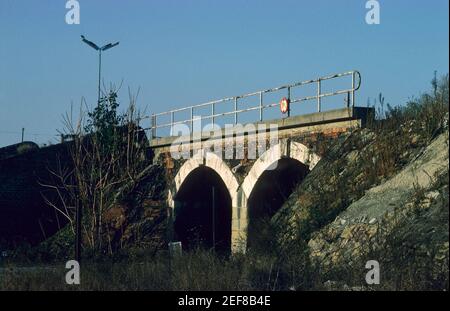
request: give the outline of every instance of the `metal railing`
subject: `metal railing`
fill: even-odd
[[[277,103],[264,104],[264,94],[276,92],[284,89],[288,90],[286,96],[291,104],[312,100],[317,100],[317,111],[321,112],[321,104],[322,98],[343,94],[347,94],[346,107],[354,107],[355,103],[355,92],[360,88],[361,82],[361,74],[357,71],[350,71],[342,73],[326,76],[311,80],[299,82],[292,84],[245,94],[237,96],[229,97],[200,104],[172,110],[151,115],[151,127],[145,130],[151,130],[151,139],[157,137],[157,129],[171,127],[178,124],[189,124],[191,131],[193,127],[194,120],[210,119],[213,124],[216,118],[221,116],[234,115],[234,123],[238,124],[238,116],[240,113],[259,110],[259,121],[263,121],[263,113],[265,109],[271,108],[280,105]],[[343,89],[328,93],[322,93],[321,85],[322,81],[330,80],[344,77],[351,76],[351,87],[347,89]],[[317,88],[316,95],[297,98],[291,98],[291,93],[292,89],[310,84],[316,84]],[[239,100],[255,96],[259,96],[259,104],[245,109],[238,109]],[[216,108],[218,104],[233,103],[233,110],[216,114]],[[210,115],[194,118],[194,114],[196,109],[208,107],[210,107]],[[175,121],[175,114],[190,111],[190,118],[185,120]],[[158,118],[162,116],[170,116],[170,122],[158,124]],[[287,115],[290,116],[290,110]]]

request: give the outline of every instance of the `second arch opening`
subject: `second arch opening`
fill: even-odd
[[[269,169],[264,171],[258,179],[249,197],[247,205],[248,209],[248,217],[249,221],[247,235],[247,248],[259,248],[263,232],[274,215],[279,210],[301,180],[302,181],[309,172],[308,166],[292,158],[282,158],[272,165]]]

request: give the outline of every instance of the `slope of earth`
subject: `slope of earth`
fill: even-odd
[[[385,284],[386,288],[407,288],[412,285],[416,288],[440,288],[447,286],[449,257],[449,234],[448,219],[449,215],[448,188],[448,167],[449,161],[448,132],[438,137],[419,155],[397,174],[379,185],[368,190],[362,198],[354,202],[331,223],[313,234],[308,243],[312,260],[324,274],[336,275],[336,270],[352,278],[350,271],[361,276],[358,280],[363,284],[365,263],[369,260],[379,261],[382,277],[390,283]],[[415,280],[416,284],[405,284],[405,279]]]
[[[449,237],[448,230],[448,168],[449,164],[448,149],[448,113],[435,119],[433,114],[427,111],[420,118],[415,116],[403,119],[389,118],[384,124],[355,130],[343,141],[337,141],[305,179],[294,191],[272,220],[283,249],[293,248],[305,243],[314,270],[319,274],[319,282],[329,281],[327,287],[340,290],[344,286],[366,286],[365,276],[367,272],[365,265],[368,260],[378,260],[384,284],[378,289],[437,289],[448,288]]]

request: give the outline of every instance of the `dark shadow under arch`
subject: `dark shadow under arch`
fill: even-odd
[[[204,166],[200,166],[191,172],[183,182],[174,198],[175,205],[174,216],[174,224],[175,238],[182,242],[183,248],[189,250],[197,247],[208,248],[213,248],[217,251],[223,253],[230,253],[231,249],[231,232],[232,202],[228,189],[220,176],[211,168]],[[215,206],[214,212],[213,205]]]
[[[263,226],[267,226],[267,223],[281,207],[291,194],[298,183],[302,181],[309,172],[309,167],[292,158],[283,158],[278,161],[275,169],[264,171],[254,186],[247,203],[249,224],[248,223],[247,244],[247,248],[256,248],[260,245],[256,245],[263,234],[262,230],[264,230]]]

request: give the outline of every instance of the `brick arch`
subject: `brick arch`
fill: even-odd
[[[264,171],[272,168],[275,169],[278,161],[283,158],[289,158],[294,159],[308,166],[311,171],[320,159],[320,157],[305,145],[298,142],[290,141],[280,141],[280,143],[271,147],[265,152],[261,156],[253,165],[242,184],[242,189],[246,198],[249,198],[255,185]]]
[[[205,166],[215,171],[221,178],[228,190],[233,204],[235,204],[237,197],[237,193],[239,185],[236,178],[226,163],[216,154],[211,152],[199,151],[196,155],[185,162],[179,170],[174,179],[174,185],[169,193],[169,205],[173,208],[173,200],[183,183],[192,171],[201,166]]]

